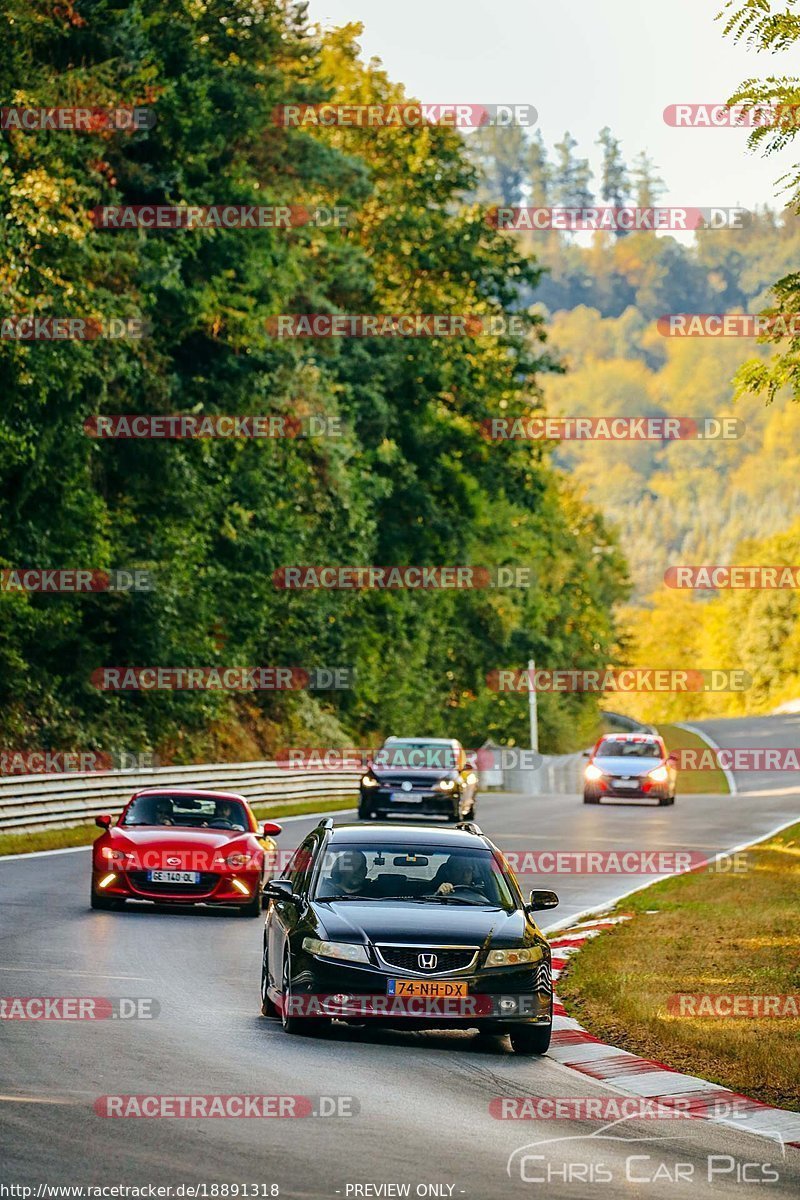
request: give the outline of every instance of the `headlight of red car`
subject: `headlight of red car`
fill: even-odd
[[[247,867],[253,867],[256,865],[253,860],[251,855],[243,852],[234,852],[227,856],[224,861],[230,867],[234,869],[243,869]]]
[[[102,847],[101,855],[108,863],[112,863],[122,867],[128,855],[125,851],[108,846]]]

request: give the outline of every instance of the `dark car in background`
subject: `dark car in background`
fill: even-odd
[[[478,782],[477,772],[460,742],[454,739],[388,737],[376,754],[360,782],[359,815],[362,820],[395,816],[411,816],[416,819],[422,816],[440,817],[453,822],[474,817]]]
[[[280,1018],[287,1033],[311,1033],[334,1020],[406,1028],[455,1027],[510,1034],[512,1048],[519,1054],[544,1054],[549,1046],[552,1022],[551,949],[535,922],[534,912],[555,907],[559,898],[551,891],[533,891],[527,901],[499,851],[472,822],[457,828],[388,824],[335,824],[327,817],[298,847],[283,876],[268,883],[266,893],[271,899],[265,925],[261,987],[261,1014]]]
[[[668,753],[662,738],[654,734],[605,734],[591,751],[586,752],[589,758],[584,774],[584,804],[596,804],[605,799],[655,798],[660,806],[674,804],[677,778],[676,757]]]

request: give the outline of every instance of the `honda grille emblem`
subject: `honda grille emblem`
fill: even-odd
[[[438,962],[437,954],[431,953],[418,954],[418,966],[423,970],[434,970]]]

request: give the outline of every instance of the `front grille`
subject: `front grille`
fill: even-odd
[[[159,883],[148,880],[146,871],[134,871],[129,873],[130,882],[137,890],[162,895],[192,895],[206,893],[212,889],[218,878],[216,874],[207,872],[201,873],[199,882],[194,884],[186,883]]]
[[[444,948],[432,946],[410,947],[401,947],[389,945],[379,945],[377,948],[384,963],[394,968],[419,974],[440,974],[465,969],[470,966],[476,955],[476,948]],[[422,966],[419,961],[419,955],[434,955],[436,960],[433,966]]]

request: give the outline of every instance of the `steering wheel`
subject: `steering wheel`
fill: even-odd
[[[207,828],[229,829],[233,829],[233,823],[226,819],[218,818],[208,822]]]

